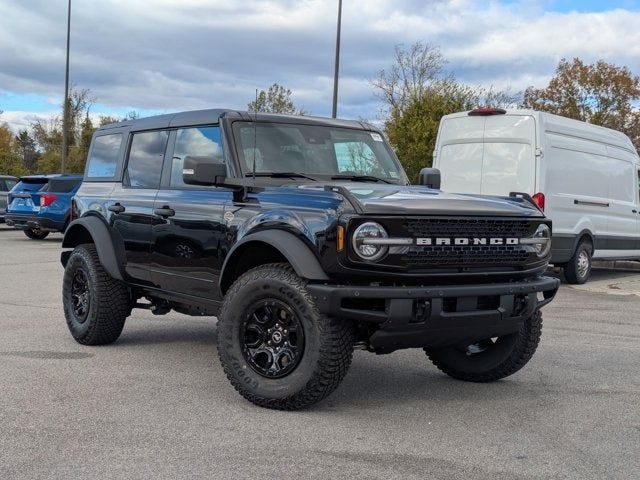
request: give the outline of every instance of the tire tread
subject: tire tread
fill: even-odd
[[[349,322],[321,315],[316,309],[313,299],[306,289],[306,282],[296,275],[289,265],[279,263],[260,266],[246,272],[235,281],[226,294],[218,319],[219,340],[221,326],[225,329],[225,323],[230,321],[228,313],[230,302],[247,283],[258,280],[272,280],[285,282],[302,296],[307,304],[313,308],[320,334],[321,340],[319,359],[311,376],[304,388],[288,397],[275,399],[262,397],[248,390],[244,384],[238,380],[224,358],[222,343],[218,342],[218,354],[226,375],[232,385],[244,398],[261,407],[280,410],[298,410],[319,402],[333,392],[339,385],[346,375],[352,360],[354,340],[353,328]]]
[[[100,262],[95,245],[91,244],[84,244],[77,247],[70,258],[68,266],[72,259],[73,255],[79,255],[83,257],[93,281],[95,290],[93,298],[97,300],[95,307],[96,314],[95,318],[87,318],[86,322],[91,322],[88,331],[82,336],[73,335],[77,342],[86,345],[103,345],[112,343],[118,339],[123,329],[126,319],[131,312],[129,293],[125,284],[109,275]],[[69,316],[73,314],[67,311],[70,307],[65,304],[65,315],[70,325]],[[70,280],[65,278],[65,283]]]
[[[542,330],[542,316],[539,309],[529,318],[524,323],[520,331],[520,336],[517,341],[513,350],[506,360],[494,368],[485,372],[479,373],[466,372],[447,364],[439,359],[437,353],[428,349],[424,349],[428,357],[431,361],[439,370],[453,378],[460,380],[479,383],[483,383],[492,382],[509,376],[515,373],[525,366],[534,354],[540,341]]]

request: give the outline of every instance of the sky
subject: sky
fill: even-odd
[[[145,115],[208,108],[245,108],[257,89],[267,89],[274,81],[293,90],[293,101],[313,115],[330,116],[332,96],[337,0],[72,0],[70,80],[77,88],[89,88],[94,99],[93,114],[124,115],[133,109]],[[338,117],[380,120],[381,104],[370,82],[379,71],[391,65],[395,48],[421,41],[439,47],[448,62],[446,69],[468,85],[520,91],[529,86],[545,87],[560,59],[578,57],[588,62],[601,59],[628,67],[640,75],[640,0],[366,0],[344,0]],[[0,110],[4,111],[0,118],[16,130],[28,127],[35,117],[46,117],[58,113],[64,92],[67,0],[0,0]]]

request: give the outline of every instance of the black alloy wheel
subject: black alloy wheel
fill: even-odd
[[[71,291],[72,309],[78,323],[83,323],[86,321],[90,306],[90,286],[86,271],[80,266],[75,272],[71,284]]]
[[[269,378],[282,378],[294,370],[298,364],[304,352],[304,333],[302,325],[297,316],[288,305],[277,299],[263,299],[250,305],[244,316],[244,321],[241,326],[242,351],[245,359],[250,367],[259,375]]]

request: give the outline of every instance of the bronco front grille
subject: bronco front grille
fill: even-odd
[[[410,247],[404,251],[401,257],[402,262],[410,269],[446,267],[463,267],[521,265],[525,264],[529,258],[530,252],[521,245],[445,245],[419,246]],[[404,221],[403,227],[409,235],[415,238],[435,238],[476,237],[521,238],[531,235],[534,229],[530,220],[522,219],[475,218],[409,218]]]
[[[467,236],[490,237],[515,237],[520,238],[531,234],[531,221],[524,219],[517,220],[509,219],[460,218],[425,218],[413,219],[409,218],[404,222],[404,226],[408,232],[415,237],[446,237]]]
[[[440,217],[414,216],[408,217],[388,216],[384,217],[361,219],[356,225],[363,221],[375,221],[382,224],[391,239],[412,240],[409,244],[400,242],[389,247],[388,254],[375,263],[379,266],[402,269],[412,273],[459,273],[467,271],[479,272],[518,271],[540,264],[544,261],[537,256],[532,245],[520,244],[519,239],[532,237],[542,220],[538,217],[527,218],[499,217]],[[365,263],[353,253],[350,259],[361,264]]]

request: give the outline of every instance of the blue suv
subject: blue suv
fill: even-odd
[[[7,225],[23,230],[29,238],[37,240],[43,239],[53,232],[64,232],[70,220],[72,198],[79,188],[83,177],[75,175],[39,175],[23,177],[19,181],[9,193],[7,211],[5,219]]]

